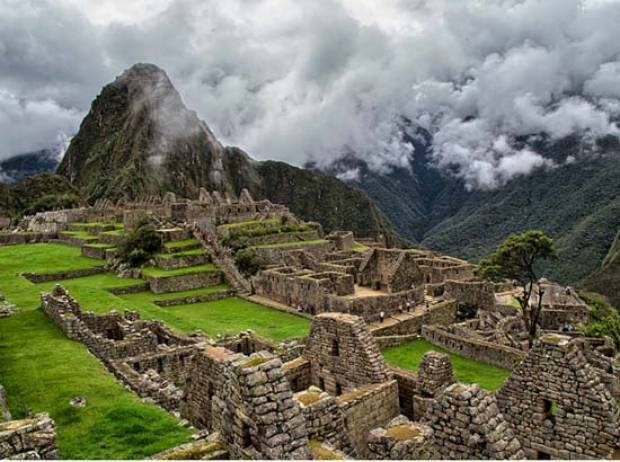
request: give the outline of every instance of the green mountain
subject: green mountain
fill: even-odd
[[[600,268],[587,278],[585,279],[584,284],[588,289],[605,295],[614,306],[620,307],[620,230],[616,235],[611,247],[604,260]]]
[[[412,135],[405,134],[405,138],[412,146],[409,168],[397,168],[387,175],[371,172],[363,162],[352,158],[341,161],[331,170],[331,174],[357,169],[359,177],[349,183],[366,190],[392,222],[399,233],[423,246],[474,261],[488,254],[509,235],[533,228],[542,229],[555,239],[560,259],[547,266],[546,275],[566,284],[579,284],[588,276],[599,269],[613,242],[620,225],[620,144],[616,138],[609,137],[598,141],[597,154],[581,155],[581,141],[576,135],[557,142],[542,142],[535,148],[554,161],[559,167],[537,170],[527,176],[516,177],[502,187],[488,191],[468,191],[461,182],[439,172],[431,165],[430,153],[433,141],[428,133],[420,131]],[[576,158],[575,162],[566,162],[570,155]]]
[[[126,71],[113,82],[105,86],[92,104],[90,111],[81,124],[57,170],[89,203],[101,198],[130,200],[149,195],[160,195],[168,190],[188,198],[198,197],[200,187],[238,194],[246,186],[254,196],[285,204],[303,219],[320,221],[326,230],[351,229],[359,236],[384,236],[393,244],[400,240],[385,217],[365,192],[347,185],[329,176],[276,162],[257,162],[238,148],[223,146],[196,113],[187,109],[180,96],[163,70],[152,64],[137,64]]]

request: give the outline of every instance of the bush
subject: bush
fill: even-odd
[[[607,336],[612,338],[617,348],[620,348],[620,313],[610,305],[604,297],[598,294],[588,292],[579,294],[590,307],[592,322],[583,328],[582,331],[586,336],[600,337]]]
[[[246,276],[251,276],[256,274],[266,263],[254,250],[250,249],[243,249],[238,251],[235,255],[235,263],[240,272]]]
[[[38,212],[43,212],[53,210],[58,210],[76,207],[80,204],[80,198],[74,194],[69,193],[67,194],[48,194],[34,200],[23,212],[27,215],[32,215]]]
[[[121,262],[127,264],[131,267],[137,267],[141,266],[150,260],[154,254],[158,252],[162,249],[163,245],[162,239],[153,223],[146,217],[139,221],[134,229],[125,238],[118,247],[118,257]]]

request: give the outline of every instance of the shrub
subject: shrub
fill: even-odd
[[[591,314],[592,322],[580,330],[587,336],[599,337],[608,336],[613,340],[617,348],[620,348],[620,313],[611,306],[603,296],[594,293],[586,292],[579,295],[584,299],[591,309]]]
[[[163,244],[161,236],[157,233],[155,225],[146,217],[138,222],[135,227],[125,238],[118,247],[118,257],[121,262],[127,264],[131,267],[138,267],[149,261],[155,253],[159,252],[162,248]]]
[[[80,200],[78,196],[71,193],[65,194],[47,194],[36,199],[23,211],[27,215],[31,215],[39,212],[43,212],[53,210],[58,210],[75,207],[80,204]]]
[[[238,251],[235,255],[235,263],[240,272],[246,276],[254,275],[267,263],[252,249],[243,249]]]

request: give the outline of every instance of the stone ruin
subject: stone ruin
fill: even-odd
[[[430,426],[434,432],[434,445],[441,459],[524,459],[524,454],[520,442],[511,428],[500,412],[495,396],[481,389],[479,385],[468,386],[456,382],[443,391],[426,412],[423,422]]]
[[[572,340],[566,336],[554,334],[542,337],[521,364],[517,366],[497,394],[498,404],[506,419],[517,432],[527,458],[559,458],[563,459],[610,458],[620,446],[620,409],[594,367],[590,365],[583,351],[583,343],[578,339]]]
[[[433,441],[434,437],[432,429],[426,425],[410,421],[404,416],[398,416],[390,421],[386,428],[378,428],[371,431],[369,437],[368,443],[369,449],[369,458],[376,460],[429,460],[434,458],[434,454]]]
[[[11,420],[11,415],[9,411],[5,389],[0,384],[0,459],[21,460],[58,459],[58,453],[56,445],[56,437],[55,424],[48,414],[42,413],[19,420]]]

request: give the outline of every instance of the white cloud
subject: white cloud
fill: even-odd
[[[322,166],[347,153],[354,152],[374,169],[384,171],[395,165],[406,166],[410,147],[402,143],[398,124],[403,115],[432,130],[435,136],[434,162],[465,180],[470,187],[492,187],[548,163],[537,154],[516,144],[514,138],[544,131],[557,138],[578,130],[594,135],[618,132],[613,122],[620,111],[618,83],[620,67],[620,2],[597,0],[464,0],[457,2],[442,0],[321,0],[306,3],[293,0],[149,0],[84,2],[80,0],[0,0],[0,89],[22,101],[54,103],[61,114],[58,122],[49,120],[50,128],[30,129],[27,116],[8,119],[13,132],[29,138],[31,144],[44,144],[47,136],[60,130],[71,135],[78,125],[76,114],[84,114],[101,86],[135,62],[154,62],[166,70],[188,106],[196,110],[223,142],[239,145],[256,157],[282,159],[299,165],[311,160]],[[20,136],[12,136],[0,156],[18,152]]]

